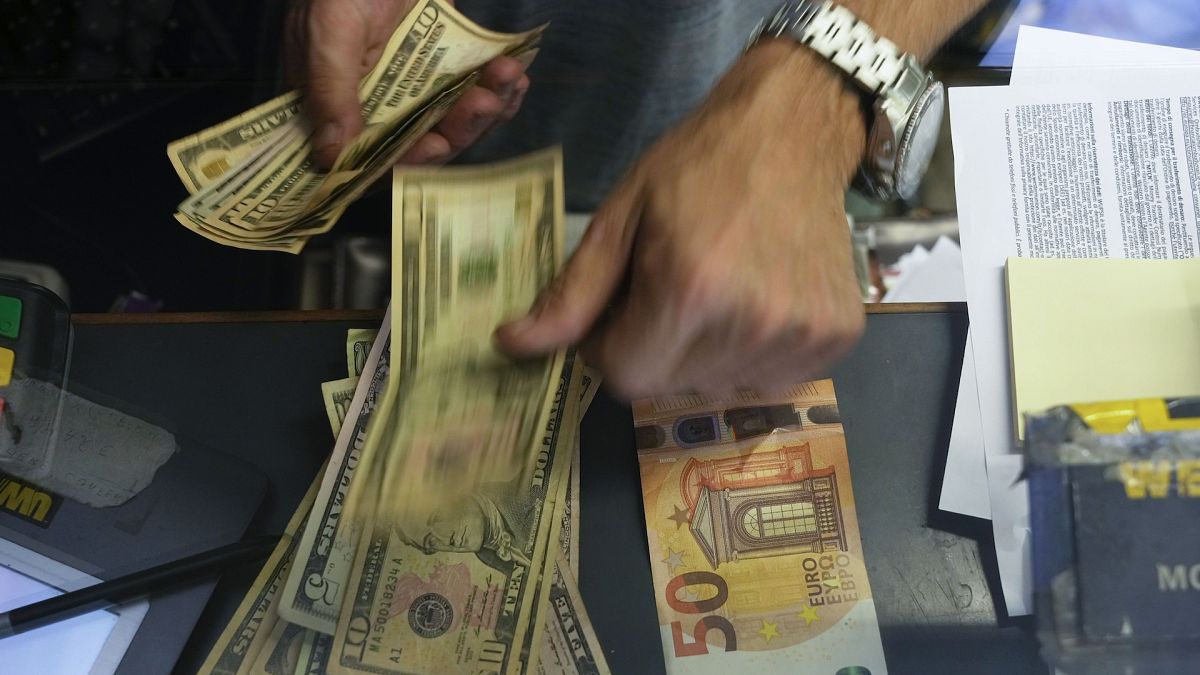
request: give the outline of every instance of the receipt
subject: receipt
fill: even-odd
[[[17,428],[16,433],[0,433],[0,470],[28,480],[43,488],[94,507],[117,506],[127,501],[149,485],[158,469],[177,451],[174,435],[158,426],[111,408],[104,406],[40,380],[25,378],[14,380],[5,392],[6,412]]]

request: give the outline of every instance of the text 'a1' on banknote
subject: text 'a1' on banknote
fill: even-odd
[[[772,399],[744,392],[725,400],[696,396],[671,396],[636,401],[633,406],[648,539],[663,649],[669,674],[741,672],[881,675],[886,672],[876,613],[864,562],[846,447],[832,380],[801,384]]]

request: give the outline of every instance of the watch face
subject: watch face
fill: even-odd
[[[896,192],[902,198],[908,199],[914,195],[927,169],[937,144],[944,107],[944,93],[940,82],[932,81],[921,96],[915,107],[908,125],[904,131],[898,151],[896,170]]]

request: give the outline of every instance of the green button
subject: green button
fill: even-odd
[[[22,304],[20,299],[13,297],[0,295],[0,336],[12,338],[17,338],[20,331]]]

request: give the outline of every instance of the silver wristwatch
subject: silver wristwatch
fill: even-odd
[[[873,97],[874,119],[869,132],[866,154],[859,172],[858,183],[869,195],[882,199],[909,198],[914,195],[927,168],[935,148],[944,107],[943,86],[927,72],[912,55],[900,52],[894,43],[875,34],[873,30],[845,8],[828,1],[801,0],[784,4],[774,16],[760,23],[749,42],[751,46],[766,38],[789,37],[815,51],[847,74],[861,88]]]

